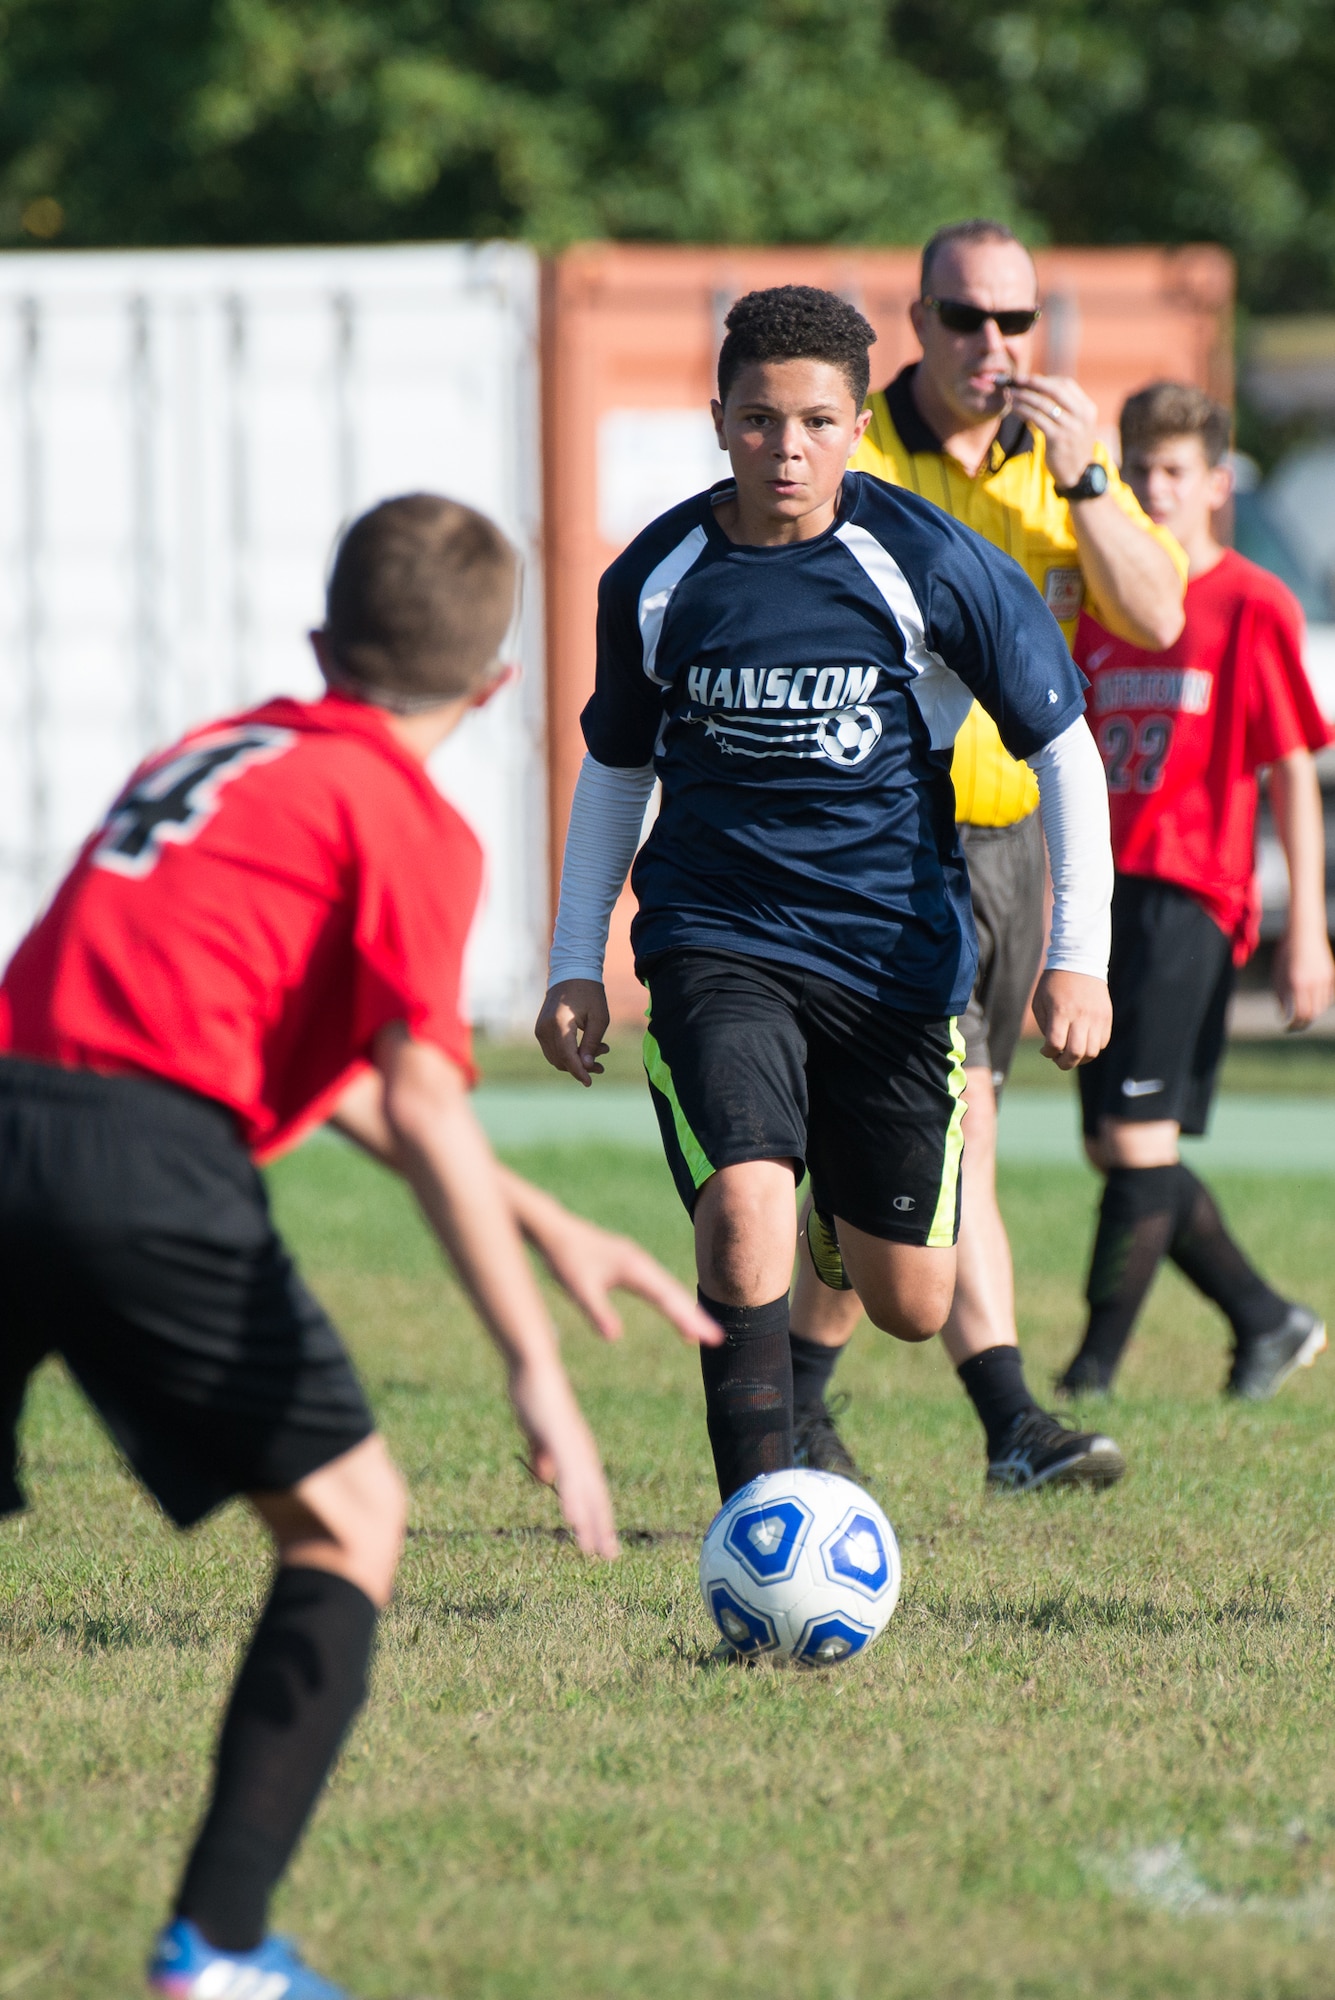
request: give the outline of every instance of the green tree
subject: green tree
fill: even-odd
[[[1335,10],[1328,0],[850,0],[328,0],[0,0],[0,240],[108,244],[524,237],[547,246],[596,235],[684,241],[915,241],[941,219],[982,210],[1024,223],[1033,235],[1074,242],[1221,240],[1239,256],[1244,299],[1257,307],[1335,305]]]
[[[1023,5],[988,4],[988,0],[900,0],[894,14],[897,46],[922,72],[948,84],[960,105],[1000,145],[1018,191],[1056,240],[1098,242],[1219,240],[1239,257],[1242,298],[1259,310],[1335,304],[1335,11],[1327,0],[1032,0]]]
[[[959,114],[947,86],[922,79],[891,48],[882,0],[572,0],[214,0],[0,0],[0,230],[10,241],[45,234],[69,243],[259,242],[510,235],[550,245],[596,235],[664,240],[908,242],[961,210],[1018,211],[996,138]]]

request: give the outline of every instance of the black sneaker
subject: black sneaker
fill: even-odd
[[[1082,1351],[1073,1357],[1063,1374],[1056,1378],[1054,1385],[1055,1393],[1064,1398],[1110,1395],[1115,1368]]]
[[[1048,1413],[1037,1408],[1019,1415],[1010,1425],[995,1453],[990,1456],[985,1484],[1009,1492],[1031,1491],[1049,1485],[1086,1485],[1099,1488],[1115,1483],[1125,1472],[1125,1462],[1116,1444],[1104,1434],[1075,1432]]]
[[[1268,1400],[1297,1369],[1311,1367],[1327,1345],[1326,1327],[1308,1307],[1292,1305],[1284,1322],[1275,1330],[1237,1347],[1225,1393],[1243,1400]]]
[[[805,1229],[812,1264],[817,1276],[828,1288],[840,1291],[850,1291],[852,1287],[845,1271],[833,1219],[819,1213],[813,1203],[808,1212]]]
[[[830,1409],[823,1400],[809,1409],[796,1411],[794,1421],[794,1466],[857,1478],[857,1466],[837,1429]],[[847,1396],[835,1398],[835,1410],[841,1413],[847,1405]]]

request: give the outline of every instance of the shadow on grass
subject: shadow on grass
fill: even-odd
[[[218,1622],[210,1615],[176,1614],[128,1609],[113,1611],[42,1610],[21,1608],[0,1618],[0,1648],[13,1653],[29,1652],[46,1645],[77,1653],[130,1652],[158,1646],[180,1651],[212,1647],[219,1638]],[[231,1615],[222,1621],[231,1631]]]
[[[569,1528],[541,1526],[496,1526],[472,1528],[448,1528],[410,1527],[407,1531],[407,1539],[431,1542],[479,1541],[504,1541],[567,1544],[575,1541]],[[695,1543],[701,1538],[694,1530],[655,1530],[639,1528],[619,1528],[618,1533],[623,1546],[644,1547],[675,1543]]]
[[[905,1608],[911,1607],[945,1623],[1004,1627],[1050,1634],[1113,1631],[1148,1637],[1168,1637],[1206,1626],[1275,1626],[1292,1616],[1281,1593],[1266,1579],[1259,1579],[1254,1594],[1232,1596],[1215,1605],[1173,1606],[1130,1595],[1096,1596],[1073,1588],[1014,1600],[994,1593],[984,1598],[933,1599],[913,1590],[905,1593]]]

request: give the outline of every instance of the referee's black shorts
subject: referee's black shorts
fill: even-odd
[[[792,1160],[799,1179],[809,1165],[813,1199],[820,1210],[878,1238],[915,1245],[949,1247],[956,1241],[960,1207],[963,1101],[963,1045],[953,1020],[912,1017],[802,969],[715,949],[687,949],[660,956],[643,966],[651,1001],[644,1060],[669,1165],[688,1213],[705,1181],[723,1167],[761,1159]]]
[[[46,1354],[59,1353],[139,1477],[178,1525],[189,1526],[234,1494],[284,1490],[365,1439],[375,1427],[360,1386],[331,1321],[301,1280],[270,1219],[265,1189],[224,1106],[155,1080],[103,1075],[0,1057],[0,1514],[20,1508],[16,1432],[28,1378]]]

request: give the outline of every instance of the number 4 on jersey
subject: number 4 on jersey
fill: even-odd
[[[217,810],[224,787],[253,766],[277,758],[297,740],[293,731],[260,725],[212,733],[137,777],[113,807],[93,851],[92,864],[132,878],[143,878],[154,869],[166,845],[192,841]]]

